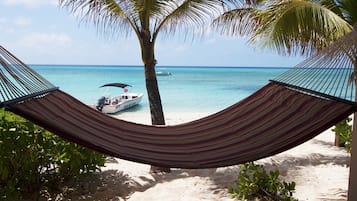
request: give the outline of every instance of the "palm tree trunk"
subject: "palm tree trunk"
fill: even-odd
[[[160,94],[159,91],[158,84],[156,76],[155,68],[155,64],[145,64],[145,71],[146,87],[148,94],[149,103],[151,116],[151,120],[153,125],[165,125],[165,121],[163,111]]]
[[[161,98],[159,91],[158,85],[155,68],[156,62],[154,55],[154,43],[150,41],[150,37],[145,37],[144,35],[141,46],[142,52],[142,58],[144,65],[145,73],[146,87],[148,95],[151,117],[152,125],[165,125],[165,121],[164,116],[162,105]],[[170,168],[166,167],[151,166],[150,172],[154,173],[161,172],[170,172]]]
[[[159,92],[155,69],[155,64],[145,64],[145,68],[146,86],[148,94],[150,108],[151,116],[151,120],[153,125],[165,125],[165,121],[162,107],[161,98]],[[151,166],[150,171],[150,172],[154,173],[161,172],[170,172],[170,168],[164,167]]]

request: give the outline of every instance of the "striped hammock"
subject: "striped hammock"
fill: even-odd
[[[209,168],[227,166],[252,161],[277,154],[294,147],[312,138],[357,111],[357,106],[354,101],[355,87],[351,79],[356,61],[349,58],[356,58],[357,40],[354,32],[351,40],[347,38],[349,44],[355,44],[351,47],[339,44],[309,59],[278,77],[247,98],[215,114],[187,123],[171,126],[155,126],[138,124],[113,118],[89,107],[51,84],[2,47],[0,49],[0,96],[1,106],[27,119],[64,138],[92,149],[112,156],[132,161],[164,167],[195,168]],[[344,48],[341,54],[334,54],[328,51],[335,47]],[[330,60],[332,54],[334,59]]]

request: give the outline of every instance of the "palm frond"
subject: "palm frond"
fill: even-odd
[[[258,25],[260,21],[260,17],[258,14],[260,10],[268,5],[272,1],[260,0],[250,0],[246,1],[240,1],[239,4],[236,4],[234,9],[228,10],[218,17],[212,22],[212,27],[223,34],[227,35],[238,36],[250,35],[256,30]]]
[[[169,35],[177,32],[186,34],[189,33],[195,34],[195,28],[202,28],[231,5],[235,4],[238,0],[145,0],[86,0],[59,0],[61,6],[68,8],[73,13],[81,17],[84,22],[93,22],[99,30],[111,30],[115,32],[122,31],[129,34],[133,27],[138,36],[144,30],[152,34],[153,41],[155,40],[159,32],[163,34]]]
[[[248,7],[244,8],[239,8],[228,11],[223,14],[217,18],[213,21],[212,26],[217,30],[226,35],[239,36],[249,35],[251,34],[256,30],[260,20],[257,9],[252,7]]]
[[[92,23],[96,26],[98,31],[107,32],[111,32],[114,28],[116,32],[117,31],[123,32],[128,35],[131,31],[135,30],[135,23],[135,19],[137,16],[132,15],[128,15],[129,11],[134,7],[131,1],[100,0],[99,0],[59,0],[60,6],[69,9],[71,13],[82,19],[81,22]]]
[[[338,4],[343,13],[344,19],[350,23],[352,25],[353,25],[357,24],[357,1],[355,0],[338,0]]]
[[[334,41],[352,30],[352,26],[342,18],[327,8],[318,4],[312,2],[300,0],[286,0],[274,4],[259,13],[261,20],[260,24],[252,37],[251,42],[257,42],[264,47],[274,49],[281,54],[293,54],[310,55]]]
[[[238,1],[230,0],[226,1],[220,0],[183,0],[181,1],[176,1],[175,7],[170,8],[172,9],[160,24],[157,30],[155,30],[156,34],[160,31],[164,34],[171,34],[175,32],[179,32],[185,34],[191,33],[194,34],[199,29],[203,30],[212,20],[226,10],[232,5]]]
[[[322,0],[314,2],[317,3],[325,7],[333,12],[342,18],[343,18],[343,13],[338,4],[336,0]]]

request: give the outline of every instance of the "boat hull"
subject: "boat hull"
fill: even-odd
[[[144,94],[137,94],[132,93],[128,94],[122,94],[118,96],[109,98],[107,97],[105,98],[107,102],[102,106],[100,111],[104,113],[110,114],[114,114],[124,110],[126,110],[133,107],[137,105],[141,102],[143,95]],[[110,101],[110,102],[108,101],[109,99]],[[97,108],[99,111],[98,107]]]

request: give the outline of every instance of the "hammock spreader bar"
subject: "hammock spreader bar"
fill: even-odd
[[[26,99],[42,95],[49,92],[58,89],[56,87],[28,66],[21,61],[11,53],[1,46],[0,47],[0,107],[4,107],[4,105],[13,102],[26,100]]]
[[[9,101],[0,102],[0,108],[2,108],[9,104],[22,102],[23,101],[27,101],[33,98],[38,98],[44,96],[49,93],[51,92],[59,89],[59,87],[52,87],[54,88],[45,89],[47,90],[40,91],[26,95],[16,98],[8,100]]]
[[[327,95],[330,97],[336,97],[340,100],[344,99],[355,103],[356,88],[356,84],[355,84],[357,77],[353,77],[352,75],[356,76],[357,64],[357,31],[355,26],[353,31],[340,38],[335,42],[297,65],[293,68],[283,73],[279,76],[273,79],[273,80],[286,85],[294,86],[307,91],[311,91]]]
[[[353,105],[357,104],[355,102],[340,98],[336,96],[334,96],[327,94],[316,91],[293,85],[281,82],[274,80],[270,80],[270,82],[273,82],[283,86],[285,86],[292,89],[295,89],[303,93],[306,93],[311,95],[316,96],[323,98],[329,99],[341,102],[352,105]]]

